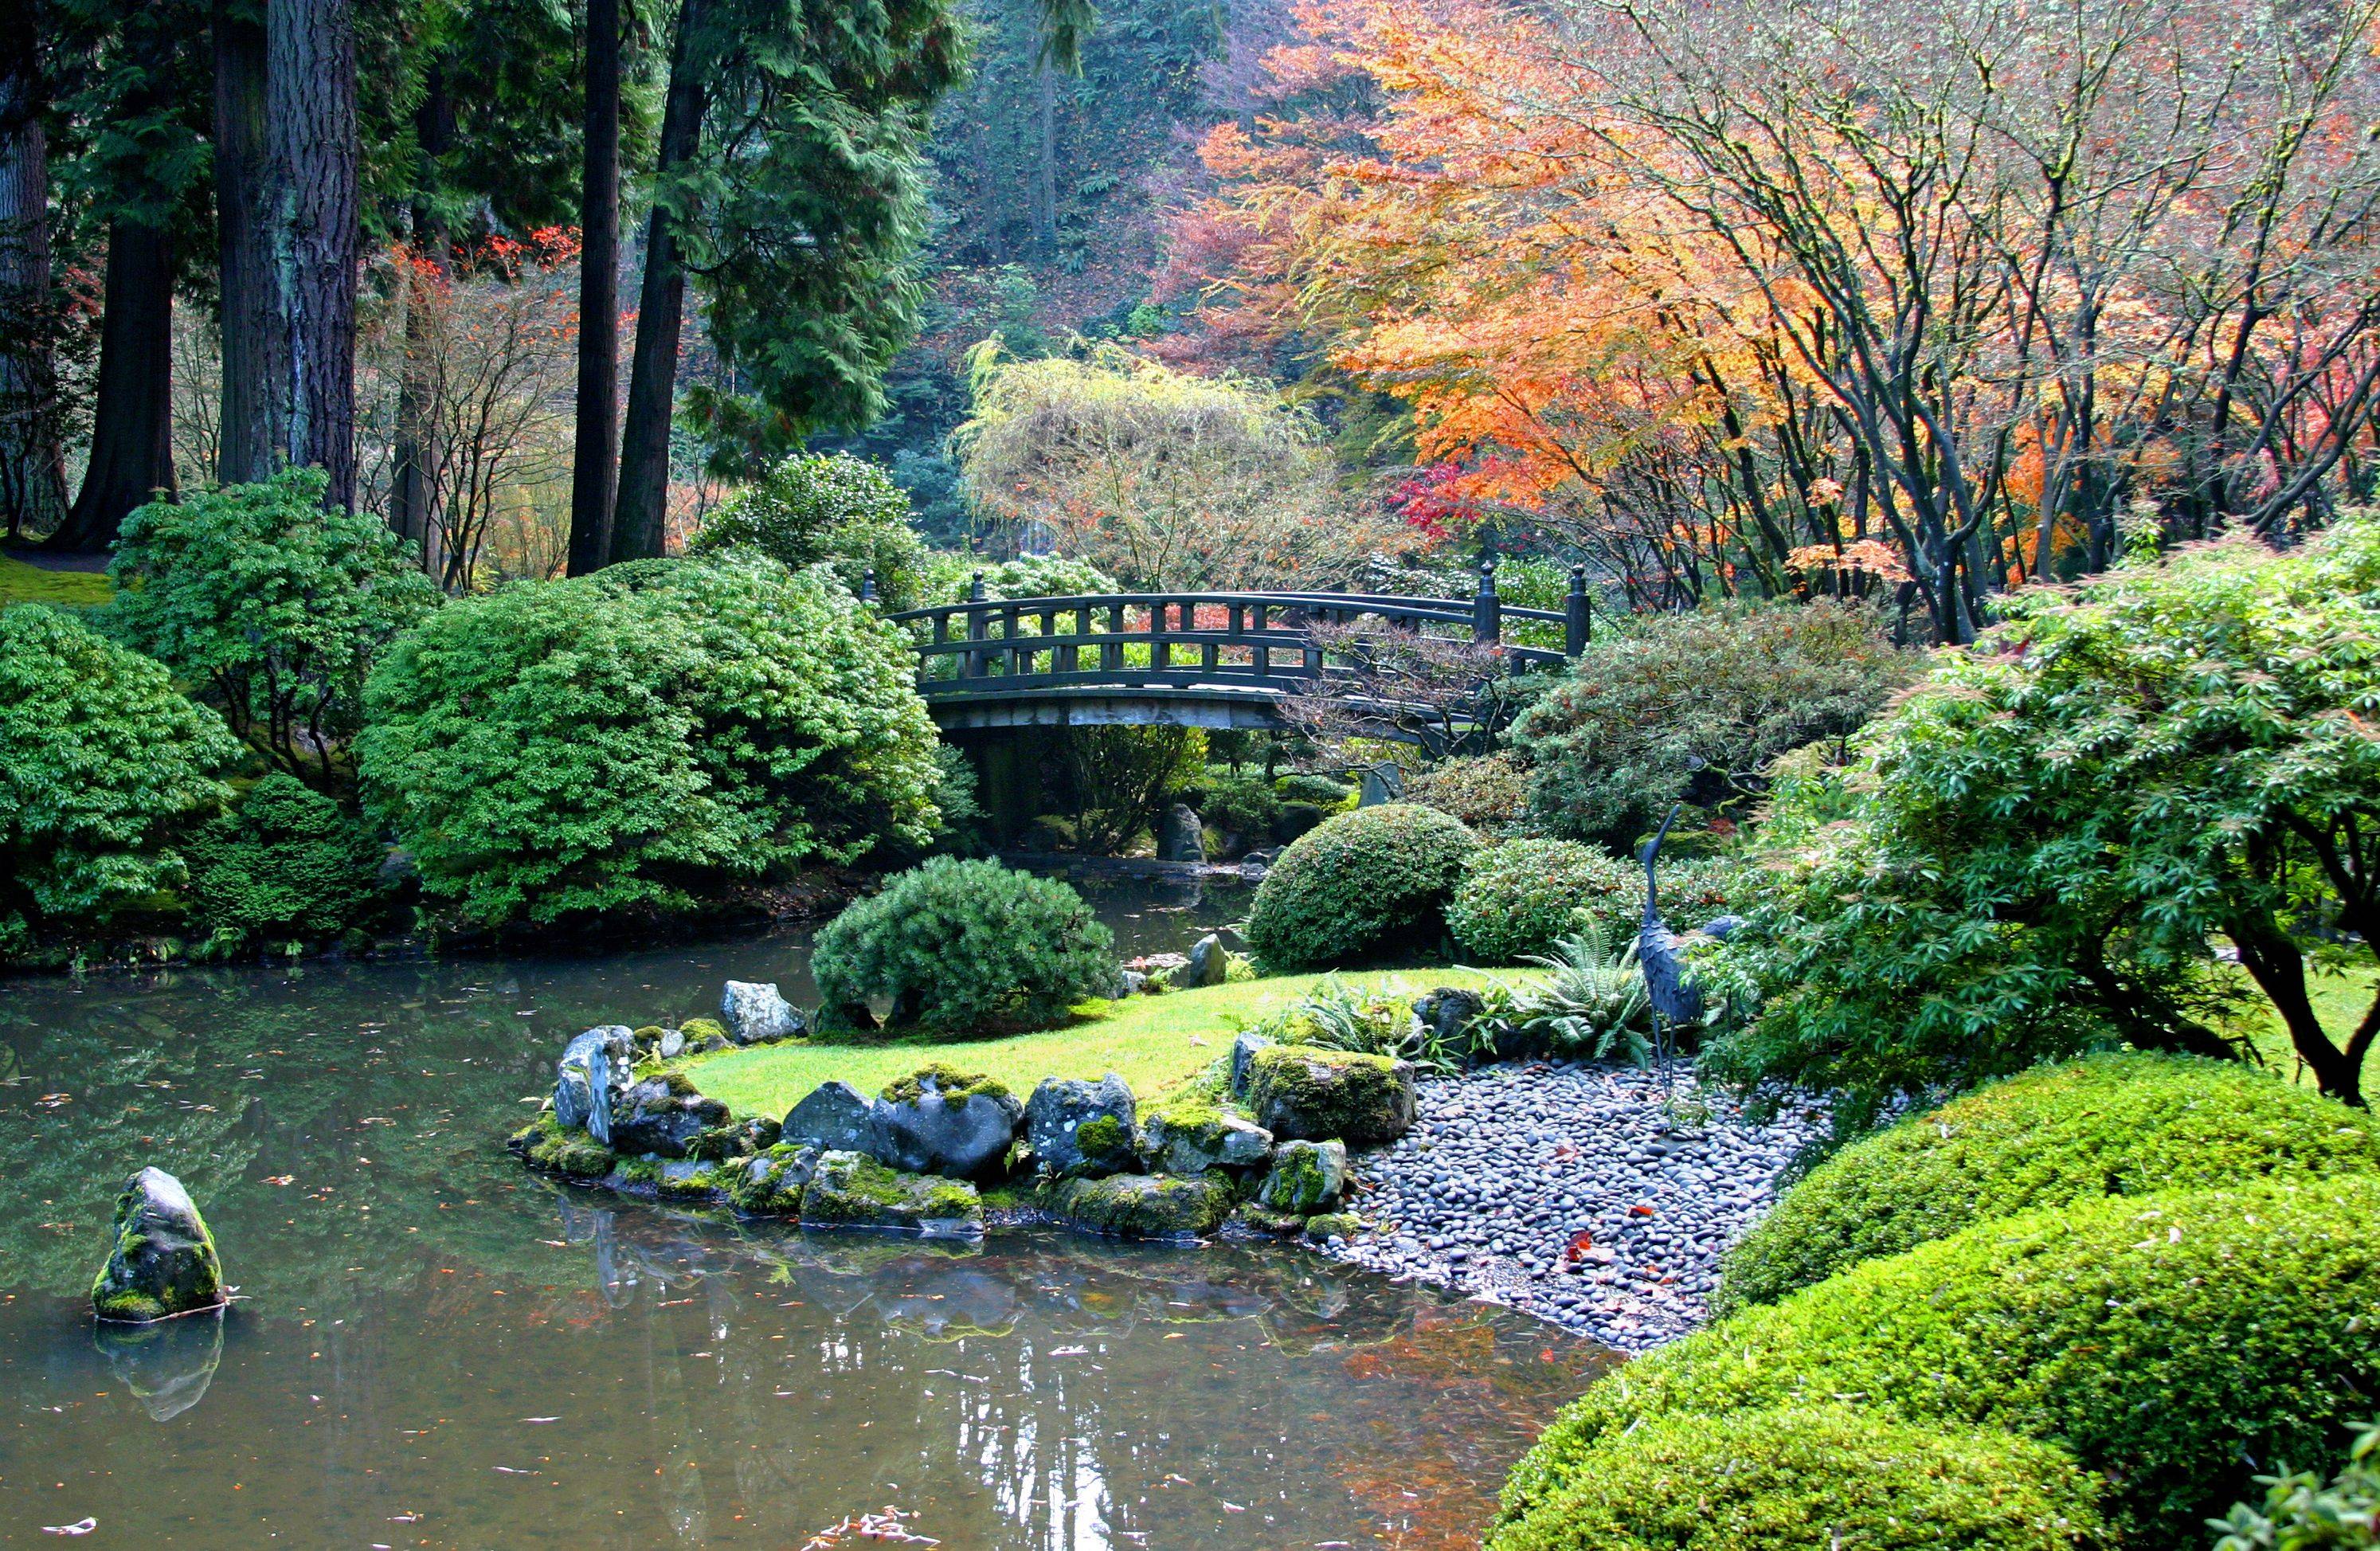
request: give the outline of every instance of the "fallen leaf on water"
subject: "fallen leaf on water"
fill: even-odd
[[[86,1535],[94,1532],[97,1526],[96,1518],[87,1517],[73,1523],[62,1525],[46,1525],[42,1527],[42,1533],[55,1535],[72,1536]]]

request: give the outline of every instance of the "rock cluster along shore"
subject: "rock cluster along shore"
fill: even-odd
[[[1728,1097],[1697,1090],[1683,1065],[1671,1076],[1675,1090],[1706,1109],[1695,1125],[1673,1125],[1662,1109],[1663,1084],[1655,1074],[1600,1063],[1536,1062],[1494,1066],[1418,1085],[1419,1122],[1395,1144],[1355,1159],[1356,1204],[1368,1230],[1330,1243],[1330,1253],[1369,1268],[1493,1299],[1633,1352],[1670,1340],[1703,1325],[1720,1255],[1771,1207],[1784,1167],[1826,1128],[1815,1103],[1788,1104],[1768,1125],[1753,1125]]]
[[[1322,1238],[1356,1231],[1357,1221],[1338,1212],[1348,1183],[1348,1146],[1392,1142],[1415,1121],[1416,1073],[1408,1062],[1241,1036],[1204,1079],[1145,1109],[1122,1078],[1042,1080],[1024,1103],[995,1081],[936,1063],[868,1096],[841,1082],[821,1083],[782,1117],[736,1117],[669,1062],[673,1053],[703,1048],[683,1030],[602,1025],[573,1037],[558,1060],[552,1099],[509,1143],[531,1168],[625,1194],[832,1228],[868,1228],[948,1237],[981,1234],[990,1208],[1010,1218],[1039,1217],[1087,1231],[1142,1238],[1198,1238],[1232,1221],[1254,1230]],[[728,983],[722,1010],[738,1040],[755,1021],[779,1037],[775,988]],[[1208,970],[1218,980],[1226,970],[1218,946]]]

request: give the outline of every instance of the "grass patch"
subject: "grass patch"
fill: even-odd
[[[2309,963],[2307,982],[2311,1000],[2317,1018],[2338,1045],[2341,1046],[2370,1007],[2379,977],[2367,970],[2343,974],[2320,971]],[[2259,1023],[2255,1045],[2271,1069],[2290,1080],[2311,1087],[2316,1085],[2312,1072],[2302,1068],[2280,1019],[2252,988],[2259,1002]],[[2368,1101],[2380,1095],[2380,1041],[2367,1055],[2362,1076],[2362,1088]]]
[[[1022,1097],[1045,1076],[1095,1079],[1110,1070],[1120,1073],[1144,1102],[1166,1091],[1227,1052],[1234,1025],[1294,1002],[1325,976],[1304,973],[1095,1005],[1100,1012],[1063,1029],[978,1041],[904,1040],[861,1044],[801,1042],[722,1052],[692,1060],[685,1067],[705,1095],[722,1100],[740,1115],[780,1115],[822,1082],[840,1079],[870,1095],[931,1060],[986,1074]],[[1480,971],[1436,968],[1348,975],[1350,981],[1402,980],[1416,996],[1436,985],[1474,986],[1491,979],[1512,982],[1537,973],[1512,969]]]
[[[48,570],[12,557],[0,556],[0,607],[27,601],[79,608],[95,607],[108,602],[112,596],[112,587],[104,573]]]

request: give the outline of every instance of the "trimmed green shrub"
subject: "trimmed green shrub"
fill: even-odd
[[[1112,935],[1069,884],[982,861],[942,856],[892,878],[881,892],[849,905],[819,933],[811,970],[830,1011],[889,998],[894,1024],[953,1034],[993,1034],[1057,1026],[1075,1004],[1111,993],[1117,975]]]
[[[696,556],[736,548],[768,557],[795,571],[827,563],[846,590],[856,597],[869,570],[874,570],[879,596],[887,612],[919,606],[926,576],[926,546],[912,526],[908,497],[881,466],[844,453],[794,454],[782,461],[762,479],[732,495],[706,519],[686,548]]]
[[[1309,803],[1320,809],[1326,817],[1346,811],[1356,799],[1359,791],[1355,785],[1326,776],[1308,772],[1293,772],[1277,778],[1276,788],[1285,803]]]
[[[73,614],[30,603],[0,612],[0,958],[24,953],[56,932],[88,928],[159,890],[176,888],[186,875],[176,840],[183,827],[213,812],[232,794],[217,777],[239,759],[241,748],[215,717],[179,694],[164,666],[101,636]]]
[[[1582,1460],[1572,1488],[1493,1534],[1486,1551],[1806,1551],[1810,1548],[1941,1547],[1948,1551],[2064,1551],[2104,1545],[2095,1483],[2057,1448],[1989,1430],[1949,1435],[1829,1405],[1658,1419],[1624,1436],[1605,1441]]]
[[[1280,816],[1282,805],[1278,792],[1258,768],[1235,772],[1222,766],[1209,765],[1200,780],[1196,803],[1204,821],[1257,844],[1269,835]]]
[[[1451,814],[1484,835],[1517,834],[1526,830],[1530,774],[1508,750],[1488,755],[1451,759],[1407,779],[1406,800]]]
[[[332,800],[277,770],[250,787],[235,809],[209,824],[189,845],[190,901],[194,912],[222,948],[233,948],[254,939],[316,939],[336,936],[366,921],[383,893],[378,876],[385,850]]]
[[[1844,740],[1922,671],[1924,658],[1891,647],[1877,611],[1824,600],[1812,603],[1719,601],[1688,612],[1645,616],[1634,630],[1592,642],[1567,674],[1518,719],[1511,733],[1512,746],[1534,768],[1530,806],[1539,824],[1558,835],[1626,852],[1656,827],[1672,801],[1685,801],[1710,815],[1736,817],[1764,790],[1762,769],[1778,754],[1823,739]],[[1682,822],[1673,841],[1687,841],[1696,825]]]
[[[1478,841],[1462,822],[1434,809],[1409,805],[1386,805],[1342,814],[1299,838],[1283,852],[1257,891],[1245,935],[1254,952],[1276,971],[1330,966],[1432,948],[1443,934],[1445,905]]]
[[[2316,1459],[2380,1382],[2380,1254],[2370,1228],[2380,1208],[2380,1176],[2347,1175],[2326,1180],[2140,1198],[2107,1198],[1979,1225],[1897,1256],[1866,1262],[1774,1305],[1757,1306],[1615,1370],[1564,1411],[1514,1470],[1505,1490],[1504,1519],[1513,1521],[1577,1486],[1597,1443],[1650,1417],[1770,1407],[1817,1399],[1859,1398],[1866,1408],[1925,1424],[1991,1426],[2058,1444],[2112,1484],[2106,1507],[2138,1545],[2175,1545],[2197,1537],[2204,1521],[2239,1497],[2257,1460]]]
[[[442,594],[409,558],[401,540],[377,516],[323,505],[327,476],[318,467],[286,469],[262,482],[187,491],[179,501],[152,503],[128,514],[108,573],[118,591],[104,617],[115,633],[218,700],[236,733],[258,745],[281,768],[321,785],[322,748],[347,741],[359,727],[367,673],[395,636],[438,607]]]
[[[976,574],[984,576],[986,599],[994,600],[1111,595],[1122,590],[1113,578],[1087,561],[1056,556],[1024,556],[996,563],[972,553],[937,551],[927,556],[921,606],[967,601]]]
[[[1631,937],[1641,924],[1644,902],[1643,866],[1573,842],[1522,839],[1489,845],[1472,858],[1448,905],[1447,921],[1459,948],[1474,959],[1502,963],[1551,953],[1561,939],[1583,931]],[[1662,915],[1674,928],[1688,930],[1726,911],[1731,878],[1723,864],[1688,859],[1659,867]]]
[[[1985,1220],[2094,1197],[2243,1184],[2266,1177],[2380,1170],[2380,1129],[2368,1115],[2234,1062],[2126,1052],[2035,1070],[1916,1115],[1838,1154],[1796,1185],[1727,1257],[1718,1308],[1772,1302],[1859,1261],[1900,1253]]]
[[[884,837],[921,846],[930,839],[937,735],[914,686],[914,661],[903,636],[816,572],[791,573],[766,559],[727,554],[707,560],[643,562],[564,581],[519,584],[451,604],[401,641],[370,683],[370,724],[357,745],[367,806],[414,855],[425,894],[482,927],[628,907],[686,909],[698,891],[808,861],[851,862]]]

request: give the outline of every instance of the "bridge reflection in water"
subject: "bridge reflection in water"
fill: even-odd
[[[947,731],[1003,727],[1134,723],[1228,728],[1275,728],[1284,697],[1334,685],[1352,698],[1365,694],[1361,666],[1347,660],[1363,643],[1328,640],[1317,627],[1365,627],[1494,648],[1497,671],[1517,673],[1561,666],[1584,649],[1593,619],[1583,568],[1574,568],[1561,611],[1506,607],[1498,596],[1493,563],[1481,566],[1477,593],[1467,600],[1356,593],[1174,591],[1009,600],[987,600],[979,574],[967,601],[896,612],[886,617],[911,630],[920,659],[919,687],[938,725]],[[1391,708],[1383,707],[1379,735],[1410,738]]]

